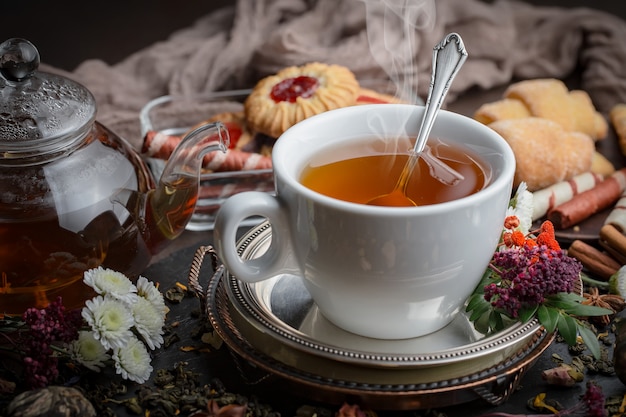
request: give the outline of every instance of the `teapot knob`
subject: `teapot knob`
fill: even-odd
[[[38,50],[32,43],[27,40],[19,38],[14,38],[4,41],[0,46],[0,74],[8,81],[15,81],[19,82],[29,78],[35,73],[40,63],[40,56]]]

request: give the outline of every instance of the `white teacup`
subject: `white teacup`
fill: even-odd
[[[461,144],[480,156],[491,171],[491,180],[481,191],[453,201],[416,207],[381,207],[347,202],[322,195],[307,188],[299,182],[303,169],[312,161],[333,160],[357,156],[367,147],[357,142],[378,135],[386,139],[405,135],[416,137],[424,107],[398,104],[374,104],[332,110],[302,121],[285,132],[276,142],[272,156],[277,196],[259,192],[240,193],[227,199],[217,214],[215,228],[216,250],[229,271],[244,282],[255,282],[286,273],[300,275],[321,313],[329,320],[345,330],[367,337],[393,339],[417,337],[439,330],[452,321],[479,282],[497,245],[511,194],[515,168],[514,154],[503,138],[486,126],[465,116],[441,110],[430,135],[451,144]],[[236,250],[237,230],[243,220],[252,216],[263,216],[270,222],[272,232],[270,248],[256,259],[241,259]],[[346,143],[346,152],[329,152],[327,148]]]

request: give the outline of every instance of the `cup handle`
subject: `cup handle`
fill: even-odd
[[[291,246],[287,215],[281,206],[277,198],[265,192],[251,191],[236,194],[225,200],[216,216],[214,229],[215,247],[217,252],[227,269],[237,278],[245,282],[251,283],[261,281],[283,273],[299,274],[300,270],[295,259]],[[242,259],[237,252],[237,231],[243,221],[250,216],[261,216],[266,218],[272,227],[271,242],[266,252],[257,258],[249,259]]]

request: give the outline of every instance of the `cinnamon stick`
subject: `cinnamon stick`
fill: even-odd
[[[626,236],[612,224],[606,224],[600,229],[599,236],[599,244],[616,259],[623,264],[626,264]]]
[[[626,168],[622,168],[612,174],[594,187],[575,196],[568,201],[557,206],[549,212],[547,216],[557,229],[566,229],[578,223],[592,215],[604,209],[609,207],[617,201],[626,188]]]
[[[595,276],[606,281],[621,268],[621,264],[607,254],[592,246],[580,240],[574,240],[567,251],[569,256],[573,257],[579,260],[586,269]]]

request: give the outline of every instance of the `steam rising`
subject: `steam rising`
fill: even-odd
[[[385,71],[396,88],[396,96],[414,104],[422,104],[423,102],[417,94],[418,84],[418,70],[416,62],[416,53],[422,48],[430,54],[432,45],[421,48],[419,33],[433,28],[435,17],[435,0],[362,0],[365,4],[368,41],[370,46],[370,52],[384,71]]]
[[[395,96],[407,102],[415,104],[424,104],[418,93],[418,77],[417,52],[432,54],[432,48],[436,45],[419,45],[424,33],[433,32],[436,13],[435,0],[362,0],[365,4],[368,41],[371,54],[386,73],[396,89]],[[435,153],[428,145],[422,156],[429,166],[431,174],[447,185],[455,185],[463,177],[435,155],[437,146],[443,146],[439,140],[435,146]],[[412,144],[406,141],[407,137],[391,138],[379,133],[377,135],[386,141],[386,146],[402,152],[403,148],[412,148]],[[372,117],[368,122],[374,132],[390,131],[384,127],[385,121],[378,117]]]

